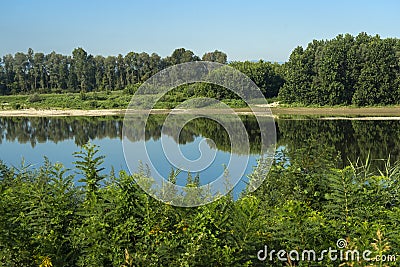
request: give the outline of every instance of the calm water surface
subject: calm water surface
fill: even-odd
[[[41,166],[45,155],[52,162],[60,162],[74,171],[73,164],[74,158],[73,153],[80,150],[81,145],[89,141],[94,144],[100,146],[100,153],[106,156],[104,166],[108,172],[114,167],[116,171],[127,170],[121,143],[123,117],[97,117],[93,118],[81,117],[55,118],[6,118],[0,118],[0,159],[7,164],[19,168],[22,160],[33,167]],[[373,164],[378,168],[383,168],[383,160],[388,159],[389,154],[392,161],[398,160],[400,156],[400,120],[375,121],[323,120],[315,118],[298,120],[281,119],[276,121],[277,141],[277,146],[280,150],[284,149],[289,156],[297,151],[305,151],[312,144],[322,147],[332,153],[331,157],[335,159],[337,167],[341,167],[358,158],[363,160],[369,155],[373,160]],[[186,125],[180,135],[179,140],[175,140],[170,136],[164,136],[171,142],[179,143],[182,153],[188,158],[194,160],[200,156],[199,145],[206,138],[212,139],[214,143],[207,142],[207,149],[215,151],[217,155],[212,165],[200,175],[202,185],[209,182],[206,178],[224,171],[223,166],[227,164],[230,156],[244,157],[239,151],[231,155],[229,137],[221,126],[207,119],[196,119]],[[153,115],[149,121],[146,138],[146,145],[153,155],[155,164],[162,174],[167,176],[171,170],[171,166],[163,156],[160,140],[161,134],[161,126],[166,116],[160,115]],[[254,117],[243,115],[242,119],[247,128],[250,140],[250,160],[245,175],[251,172],[259,157],[260,139],[258,125]],[[184,184],[186,174],[182,173],[177,183]],[[243,180],[238,190],[243,189],[245,185]],[[144,140],[129,140],[134,143]],[[140,160],[142,155],[137,155],[137,159],[132,160]]]

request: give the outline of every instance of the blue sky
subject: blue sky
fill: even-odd
[[[0,56],[21,51],[26,52],[29,47],[41,52],[48,53],[54,51],[64,54],[70,54],[75,47],[82,47],[91,54],[111,55],[124,54],[130,51],[151,53],[155,52],[164,57],[170,55],[175,48],[183,47],[191,50],[200,56],[206,52],[217,49],[227,53],[229,60],[249,60],[262,59],[272,61],[286,61],[294,48],[298,45],[304,46],[313,39],[330,39],[341,33],[350,33],[354,35],[364,31],[372,35],[378,34],[384,37],[400,37],[400,1],[394,0],[347,0],[273,1],[203,0],[199,1],[183,0],[151,0],[147,1],[117,0],[113,1],[93,0],[2,0],[0,4]]]

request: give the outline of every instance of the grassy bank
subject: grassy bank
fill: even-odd
[[[0,96],[0,115],[7,116],[42,116],[63,115],[68,116],[73,115],[86,116],[116,115],[123,114],[132,99],[132,95],[121,90],[119,91],[78,93],[56,94],[13,95],[7,96]],[[366,107],[344,106],[301,106],[280,104],[271,106],[272,113],[277,116],[347,116],[356,117],[360,116],[367,117],[372,117],[376,116],[383,117],[400,117],[400,106],[378,106]],[[188,98],[174,98],[170,96],[164,96],[155,104],[155,109],[160,109],[160,112],[166,112]],[[240,113],[246,113],[250,112],[243,101],[228,99],[222,101]],[[267,99],[268,103],[273,103],[277,99]],[[53,110],[61,110],[65,112],[52,112]],[[264,107],[260,104],[259,107],[262,111]],[[41,112],[34,111],[31,109],[40,110]]]
[[[55,94],[44,94],[22,95],[18,95],[0,96],[0,110],[16,110],[33,108],[36,109],[84,109],[82,110],[100,109],[126,108],[132,96],[123,93],[123,91],[114,91],[112,92],[101,92],[79,93]]]
[[[77,109],[82,110],[105,109],[126,109],[131,100],[133,95],[121,90],[117,91],[110,91],[81,93],[51,94],[16,95],[0,96],[0,110],[8,110],[37,109]],[[169,109],[174,107],[178,104],[188,99],[180,95],[179,98],[168,95],[161,97],[154,108],[161,109]],[[222,101],[234,108],[241,108],[246,106],[243,101],[227,99]]]

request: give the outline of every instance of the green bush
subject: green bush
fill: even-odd
[[[398,230],[400,223],[399,191],[400,165],[387,165],[386,172],[372,173],[367,165],[351,165],[341,169],[334,169],[332,161],[325,161],[317,147],[298,152],[303,156],[299,162],[293,156],[288,164],[286,156],[275,162],[267,174],[262,161],[250,177],[249,184],[267,175],[266,181],[256,191],[235,201],[228,195],[210,204],[194,208],[180,208],[162,203],[148,196],[135,182],[148,176],[144,171],[129,176],[123,171],[106,175],[102,173],[104,157],[98,155],[99,148],[89,144],[83,146],[83,151],[76,153],[76,168],[80,170],[81,184],[73,184],[77,178],[75,173],[64,168],[60,163],[52,164],[46,159],[42,167],[35,169],[23,165],[17,169],[8,167],[0,161],[0,266],[80,266],[287,266],[341,266],[347,262],[329,260],[327,256],[321,261],[312,262],[280,261],[259,261],[256,254],[267,245],[269,250],[298,250],[313,249],[317,251],[336,247],[336,241],[340,238],[347,240],[348,249],[371,250],[371,257],[384,254],[399,255],[400,236]],[[362,260],[348,263],[354,266],[364,266],[371,263]],[[385,262],[389,266],[397,266],[395,262]]]
[[[80,99],[83,100],[83,101],[88,99],[87,93],[83,90],[81,90],[80,93]]]
[[[43,99],[42,98],[39,94],[36,93],[32,95],[28,98],[28,101],[31,103],[39,102]]]
[[[89,107],[92,108],[97,108],[98,106],[98,102],[95,100],[93,100],[89,102]]]
[[[137,84],[129,84],[124,88],[123,92],[126,94],[132,95],[135,94],[138,89],[141,85],[140,83],[135,83]]]
[[[16,110],[22,109],[24,107],[19,103],[12,103],[12,108]]]

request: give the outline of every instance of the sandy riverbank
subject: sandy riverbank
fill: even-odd
[[[270,109],[274,117],[289,116],[321,116],[326,117],[323,119],[376,119],[381,120],[396,119],[400,119],[400,107],[376,107],[356,108],[350,107],[328,108],[289,107],[271,107]],[[49,117],[72,116],[122,116],[126,114],[126,109],[96,109],[98,110],[54,109],[39,110],[33,109],[25,109],[23,110],[0,110],[0,117]],[[247,115],[253,113],[247,108],[240,109],[234,109],[237,114]],[[171,111],[167,109],[155,109],[150,112],[156,114],[165,114]],[[259,114],[270,114],[263,108],[259,107],[254,110]],[[208,109],[208,112],[213,113],[220,114],[227,111],[216,109]],[[191,113],[191,110],[182,109],[174,111],[178,113]],[[135,111],[131,110],[130,113],[141,113],[141,111]],[[356,117],[363,117],[361,118],[354,118]]]
[[[21,110],[0,110],[0,117],[49,117],[72,116],[103,116],[124,115],[126,110],[115,109],[99,110],[62,110],[52,109],[46,110],[26,109]]]

